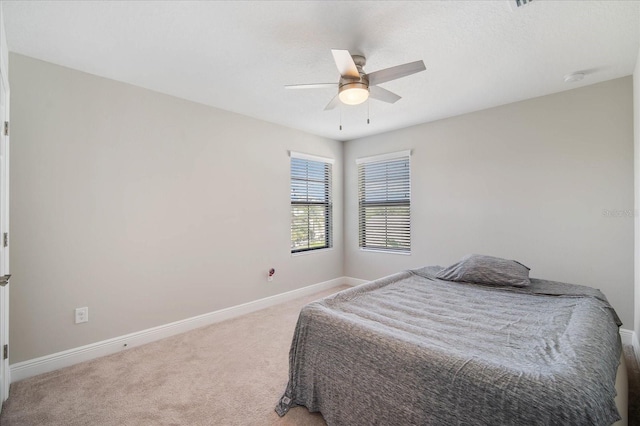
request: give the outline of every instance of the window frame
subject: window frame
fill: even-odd
[[[322,250],[330,250],[333,246],[333,167],[335,160],[330,158],[290,151],[290,203],[291,207],[290,226],[290,251],[291,255],[297,255],[306,254]],[[311,238],[307,238],[307,246],[303,247],[295,248],[293,235],[295,231],[294,222],[294,206],[319,207],[324,207],[324,211],[322,217],[324,224],[324,244],[313,248]],[[325,175],[322,181],[324,189],[324,196],[322,201],[314,200],[310,200],[309,187],[309,182],[319,183],[319,180],[309,179],[308,170],[306,179],[301,179],[294,177],[294,160],[306,162],[307,166],[315,164],[312,163],[322,163]],[[305,196],[307,200],[294,200],[294,181],[301,182],[307,182]],[[307,232],[310,233],[313,229],[310,218],[308,215],[307,222]]]
[[[356,159],[357,170],[358,216],[358,245],[360,250],[367,251],[411,255],[411,150],[396,152]],[[406,161],[407,168],[406,179],[399,179],[398,175],[393,179],[388,175],[377,183],[385,185],[382,190],[377,184],[375,190],[369,191],[369,195],[379,195],[385,194],[385,198],[392,198],[385,200],[377,197],[374,201],[366,201],[367,195],[365,183],[362,179],[365,175],[367,167],[371,173],[381,173],[378,177],[383,175],[382,169],[400,161]],[[366,208],[377,208],[385,210],[384,225],[384,231],[376,233],[367,234]],[[388,208],[399,207],[407,209],[407,215],[397,215],[398,221],[392,226],[390,238],[388,217],[386,213]],[[388,242],[395,237],[399,238],[400,247],[393,247]],[[400,192],[389,186],[391,180],[395,180],[395,184],[401,183]],[[406,191],[406,198],[399,201],[398,197]],[[385,244],[379,243],[382,238]],[[371,241],[376,239],[378,243]]]

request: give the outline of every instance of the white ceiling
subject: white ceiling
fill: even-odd
[[[537,0],[516,10],[508,1],[427,1],[421,2],[247,1],[243,2],[163,1],[2,1],[10,51],[183,98],[338,140],[347,140],[630,75],[633,71],[639,46],[640,1],[595,1]],[[366,72],[423,59],[428,70],[381,86],[404,97],[394,105],[370,100],[371,123],[366,125],[367,103],[324,112],[323,108],[335,94],[334,89],[284,90],[284,84],[337,82],[339,76],[331,55],[332,47],[367,56]],[[579,83],[563,83],[563,75],[583,70],[588,76]],[[338,130],[342,115],[343,131]]]

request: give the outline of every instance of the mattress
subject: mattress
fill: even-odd
[[[549,281],[532,279],[529,287],[492,286],[445,281],[434,278],[440,266],[402,272],[338,293],[305,306],[300,313],[289,354],[290,368],[288,385],[276,408],[279,415],[284,415],[292,406],[299,405],[321,413],[329,425],[396,425],[400,424],[459,425],[610,425],[620,419],[615,403],[615,379],[621,353],[618,317],[601,292],[588,287]]]

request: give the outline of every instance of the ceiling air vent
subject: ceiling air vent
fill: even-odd
[[[513,10],[514,8],[514,10],[521,7],[532,3],[534,1],[532,0],[510,0],[510,3]]]

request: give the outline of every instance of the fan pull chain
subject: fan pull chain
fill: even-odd
[[[340,107],[340,121],[339,130],[342,131],[342,109],[344,108]]]
[[[370,124],[370,101],[371,100],[367,99],[367,124]]]

